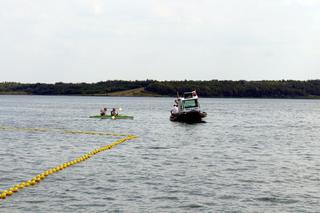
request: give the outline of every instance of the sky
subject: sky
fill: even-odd
[[[297,80],[320,79],[320,0],[134,0],[0,0],[0,82],[9,81],[34,83],[39,82],[47,83],[62,82],[95,82],[109,80],[143,80],[147,79],[162,80],[275,80],[288,79]]]

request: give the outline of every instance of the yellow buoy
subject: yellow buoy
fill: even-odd
[[[6,193],[2,193],[0,196],[1,199],[5,199],[7,195]]]
[[[19,188],[22,189],[27,185],[23,182],[19,184]]]

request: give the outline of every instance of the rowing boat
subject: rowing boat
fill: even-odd
[[[100,116],[102,115],[93,115],[95,116],[91,116],[88,118],[93,118],[108,119],[131,119],[135,118],[133,116],[123,115],[115,115],[117,116],[106,115]]]

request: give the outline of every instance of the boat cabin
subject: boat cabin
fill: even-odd
[[[198,101],[198,97],[196,93],[194,92],[188,92],[184,93],[183,97],[179,97],[177,100],[178,107],[179,111],[179,113],[185,112],[196,111],[200,111],[200,106]]]

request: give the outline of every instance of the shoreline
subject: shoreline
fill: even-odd
[[[279,80],[249,81],[242,80],[234,81],[221,81],[217,80],[197,81],[188,80],[182,81],[158,81],[154,80],[136,81],[110,80],[108,81],[102,81],[94,83],[67,83],[59,82],[52,84],[37,83],[32,84],[13,82],[0,82],[0,94],[5,95],[53,95],[76,96],[125,97],[176,97],[177,92],[181,93],[188,91],[192,91],[196,90],[200,97],[217,98],[244,98],[267,99],[320,99],[320,80],[297,81],[291,80]]]

